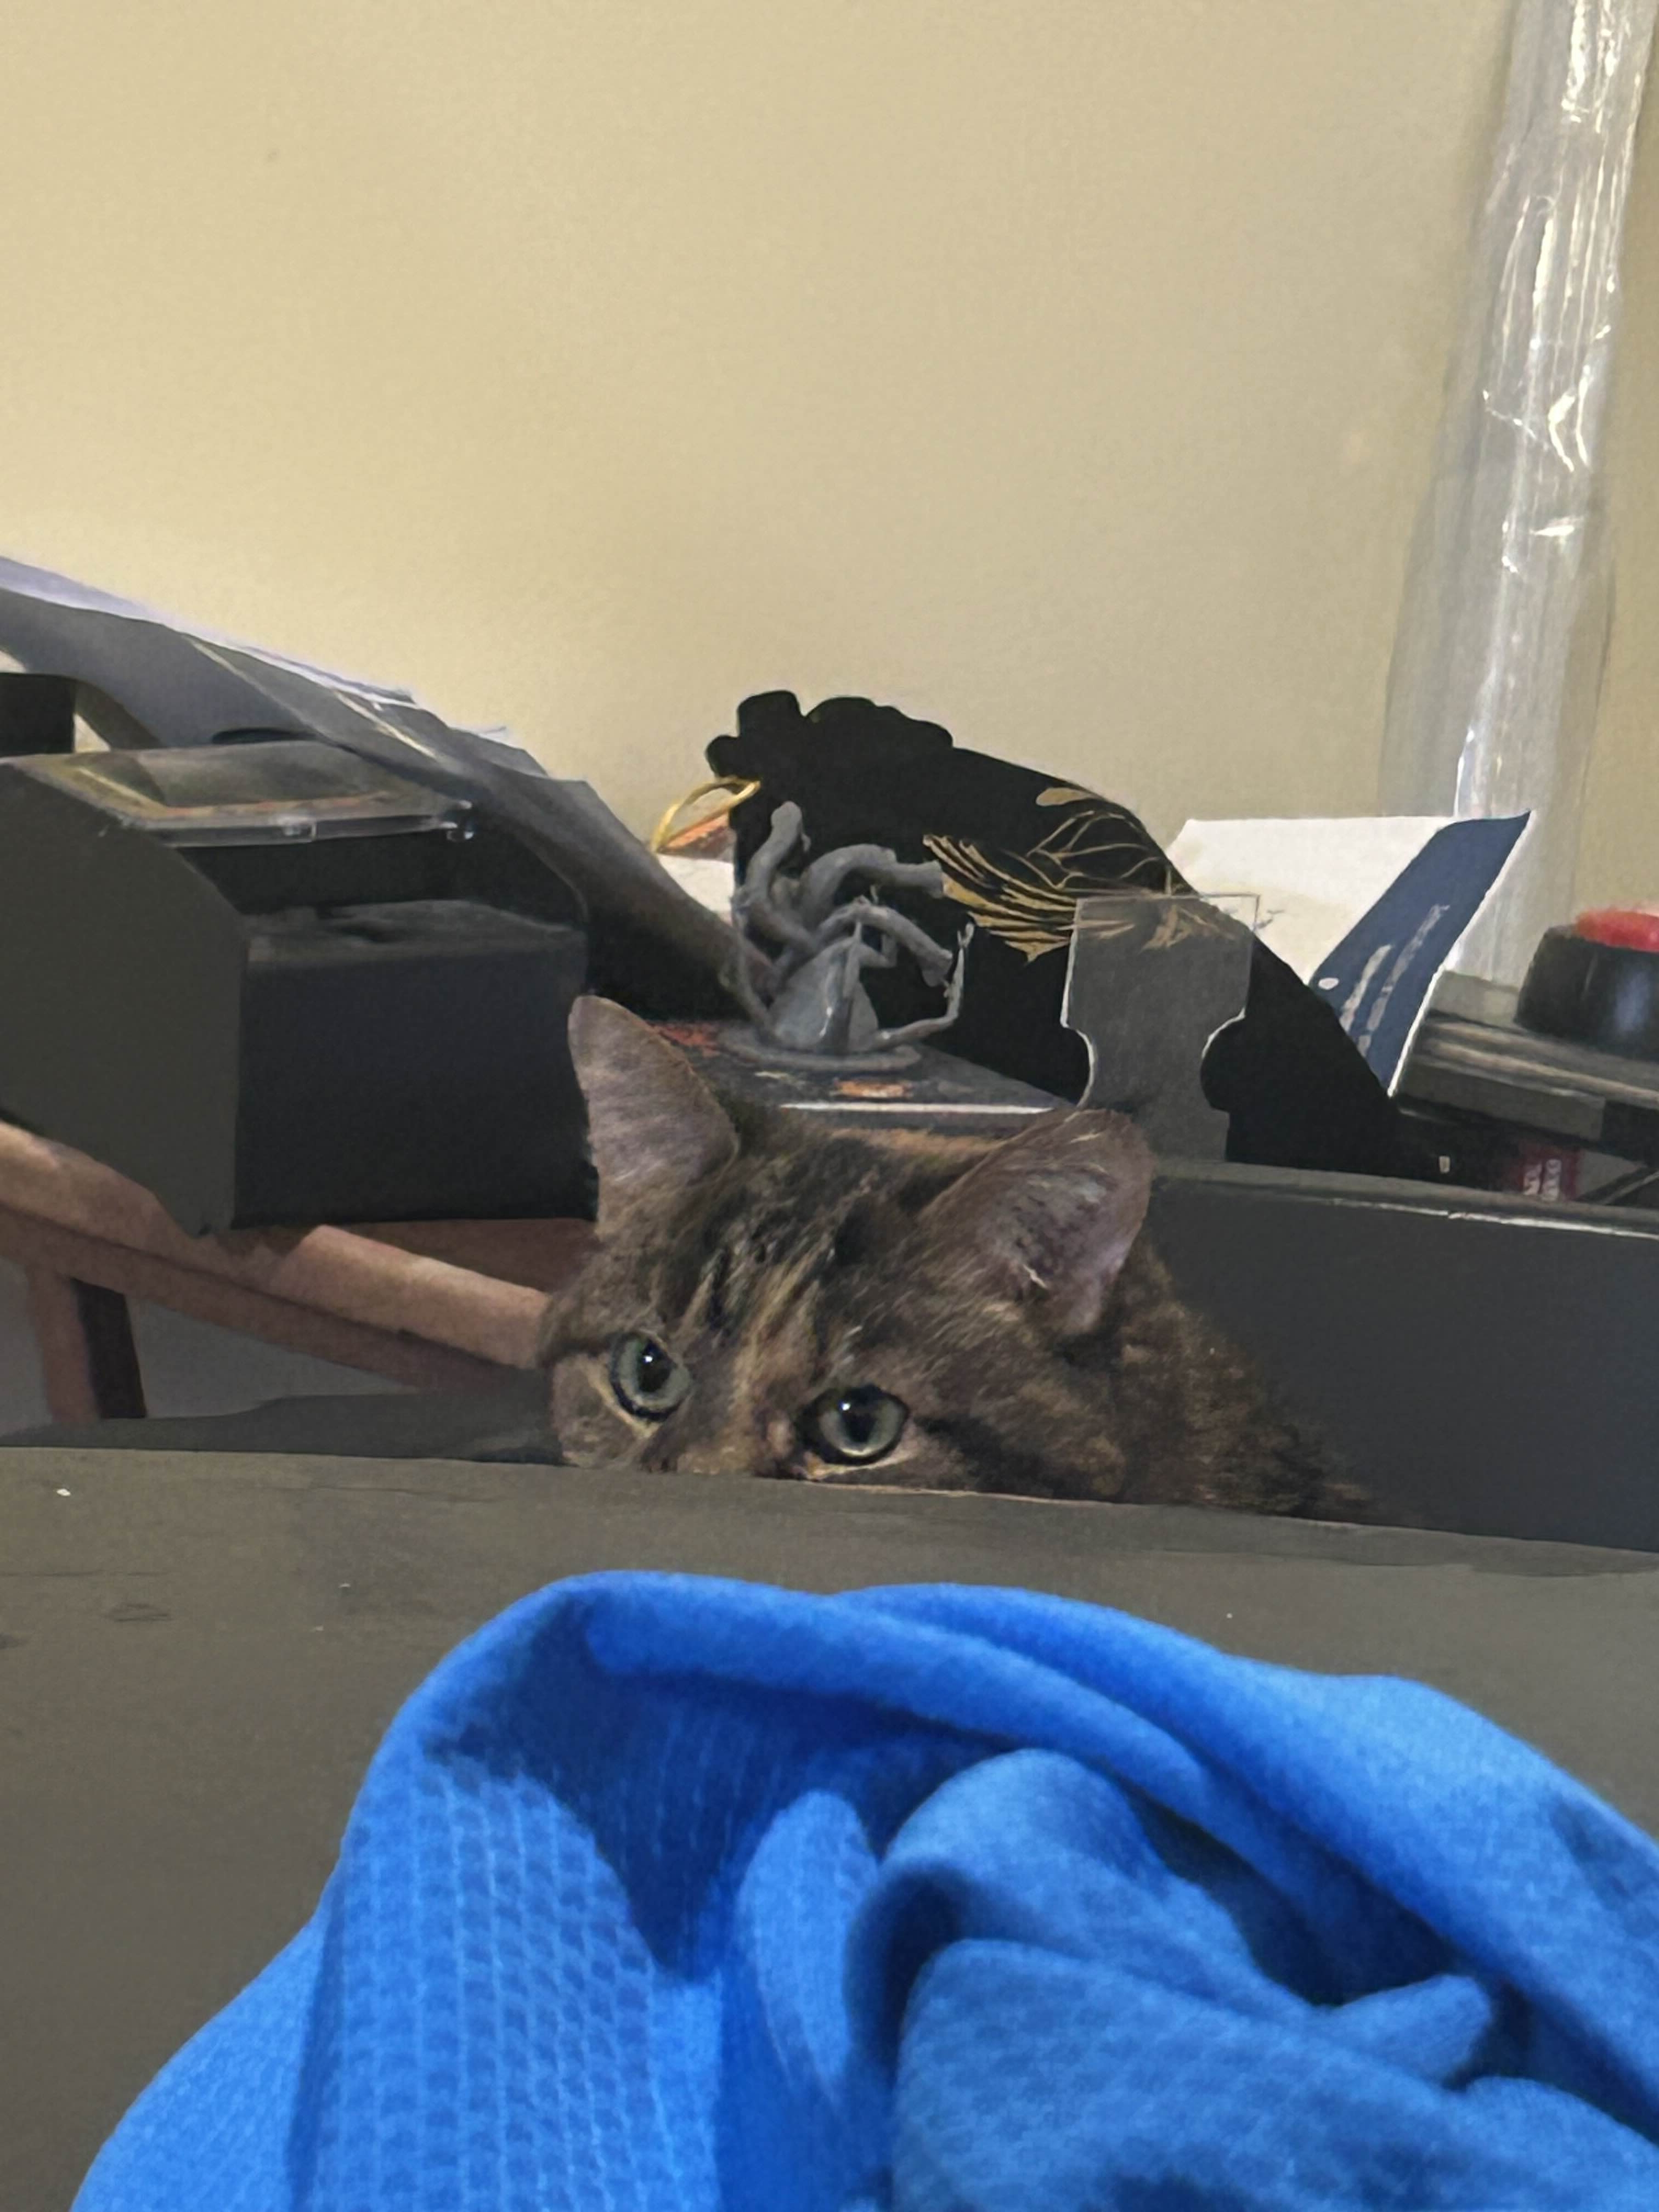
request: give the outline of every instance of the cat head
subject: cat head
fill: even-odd
[[[550,1308],[546,1337],[554,1429],[567,1462],[854,1482],[1117,1496],[1133,1471],[1133,1438],[1113,1416],[1110,1368],[1127,1353],[1115,1325],[1148,1202],[1153,1164],[1145,1141],[1118,1115],[1079,1109],[1046,1115],[1006,1141],[879,1145],[812,1127],[811,1117],[723,1103],[669,1043],[618,1006],[589,997],[575,1006],[569,1034],[600,1182],[598,1249],[571,1289]]]

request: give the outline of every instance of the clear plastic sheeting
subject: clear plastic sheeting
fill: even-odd
[[[1517,0],[1508,88],[1489,189],[1476,232],[1463,323],[1454,354],[1432,477],[1410,560],[1390,677],[1380,782],[1380,809],[1389,814],[1514,815],[1530,809],[1534,819],[1499,897],[1469,932],[1454,964],[1496,981],[1518,982],[1541,931],[1568,915],[1576,870],[1581,799],[1591,749],[1612,605],[1611,574],[1598,480],[1604,413],[1618,319],[1620,250],[1635,137],[1659,0]]]

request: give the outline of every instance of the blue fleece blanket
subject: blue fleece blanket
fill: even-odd
[[[107,2144],[78,2199],[79,2212],[1129,2212],[1659,2207],[1659,1850],[1534,1753],[1438,1694],[1401,1680],[1320,1678],[1236,1659],[1131,1617],[1022,1593],[929,1586],[823,1598],[699,1579],[623,1575],[564,1583],[520,1604],[447,1659],[395,1721],[370,1769],[315,1919],[264,1975],[174,2059]]]

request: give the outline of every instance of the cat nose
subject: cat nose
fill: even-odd
[[[796,1474],[797,1443],[793,1422],[785,1414],[773,1413],[750,1422],[734,1423],[715,1434],[682,1447],[667,1463],[677,1472],[782,1477]]]
[[[769,1417],[764,1425],[764,1441],[769,1458],[781,1468],[793,1458],[796,1443],[794,1425],[785,1414],[775,1413]]]

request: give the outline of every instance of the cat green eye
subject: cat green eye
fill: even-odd
[[[663,1420],[684,1401],[692,1384],[690,1372],[655,1340],[642,1332],[634,1332],[617,1338],[612,1346],[609,1376],[616,1397],[627,1412],[647,1420]]]
[[[809,1408],[802,1423],[805,1440],[821,1457],[840,1463],[866,1464],[881,1460],[894,1449],[902,1434],[908,1418],[907,1407],[888,1392],[866,1385],[827,1392]]]

